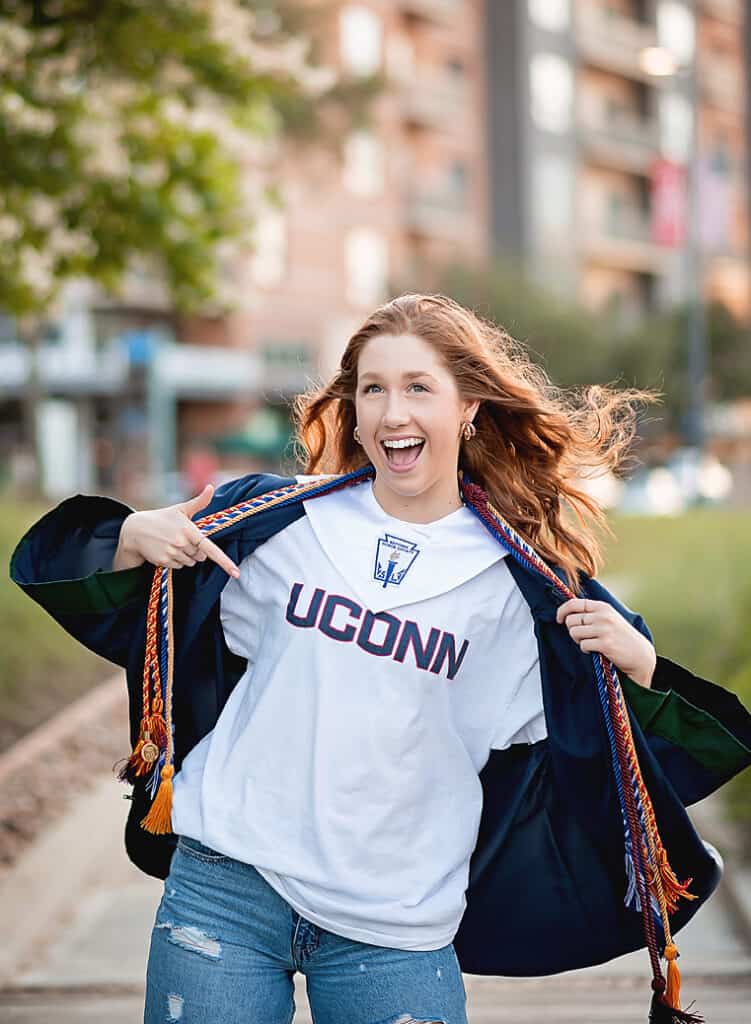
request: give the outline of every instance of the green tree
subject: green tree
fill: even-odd
[[[134,263],[162,283],[177,310],[230,308],[234,297],[221,291],[221,271],[238,247],[252,244],[253,211],[262,200],[279,200],[272,183],[264,178],[264,155],[275,140],[299,146],[321,142],[338,146],[348,125],[367,118],[370,97],[382,86],[378,77],[344,79],[318,63],[314,39],[321,18],[327,16],[327,3],[299,5],[293,0],[165,0],[0,0],[0,287],[0,308],[16,317],[20,334],[34,352],[38,347],[42,326],[64,281],[74,277],[91,278],[115,293]],[[34,413],[40,390],[33,372],[25,398],[28,435],[35,439]]]

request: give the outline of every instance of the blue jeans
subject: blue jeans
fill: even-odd
[[[295,911],[253,867],[218,853],[190,838],[179,837],[152,933],[147,978],[144,1024],[261,1024],[290,1024],[294,1016],[293,977],[297,970],[305,976],[308,999],[314,1024],[467,1024],[465,988],[453,944],[432,951],[412,951],[371,945],[339,936],[310,922]]]

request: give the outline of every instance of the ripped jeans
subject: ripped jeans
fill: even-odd
[[[293,977],[297,970],[305,976],[307,994],[314,1024],[467,1024],[465,988],[453,944],[431,951],[412,951],[371,945],[339,936],[319,927],[298,914],[253,867],[216,852],[193,839],[179,837],[152,933],[148,966],[144,1024],[290,1024],[294,1016]]]

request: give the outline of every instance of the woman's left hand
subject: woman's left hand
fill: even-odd
[[[566,626],[572,638],[579,646],[582,651],[602,653],[612,661],[616,668],[644,687],[649,689],[656,664],[656,652],[652,643],[634,627],[610,603],[587,598],[573,598],[561,604],[556,610],[556,620]]]

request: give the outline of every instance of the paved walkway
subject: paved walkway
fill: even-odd
[[[101,781],[54,830],[37,843],[13,874],[0,881],[0,902],[5,920],[13,923],[13,940],[0,954],[0,1021],[69,1024],[106,1020],[110,1024],[137,1024],[141,1020],[143,983],[149,935],[154,912],[161,894],[161,883],[140,873],[126,859],[120,838],[128,804],[121,800],[122,787],[109,778]],[[596,968],[543,979],[503,979],[466,976],[471,1024],[502,1022],[561,1024],[644,1024],[648,1013],[650,972],[647,954],[643,950]],[[735,912],[732,891],[723,882],[715,897],[678,937],[682,958],[684,1003],[693,999],[710,1024],[748,1024],[751,1001],[751,947]],[[297,1024],[310,1024],[302,976],[296,976]]]

